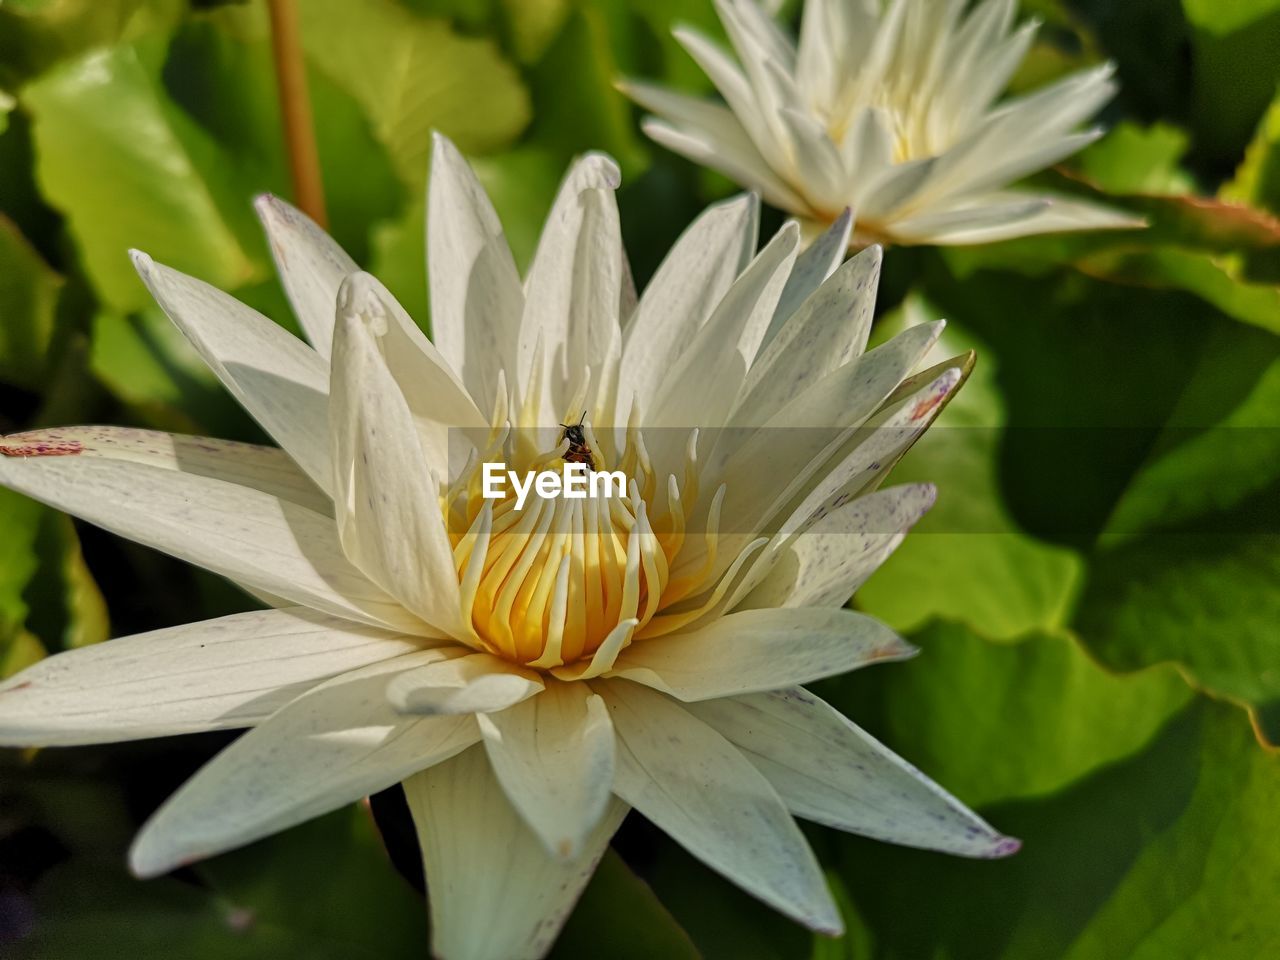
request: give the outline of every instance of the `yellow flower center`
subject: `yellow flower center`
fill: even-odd
[[[668,608],[705,590],[715,562],[715,508],[704,534],[690,535],[686,530],[697,496],[697,469],[690,456],[681,482],[659,483],[637,429],[628,430],[624,451],[612,463],[587,424],[585,430],[595,471],[618,471],[626,478],[626,493],[571,499],[561,495],[542,497],[530,489],[522,504],[514,483],[504,484],[498,497],[486,496],[483,464],[496,464],[526,479],[543,471],[562,472],[570,441],[562,436],[554,449],[538,451],[534,431],[495,430],[487,452],[474,460],[450,489],[445,505],[456,571],[462,588],[462,612],[478,646],[509,661],[540,669],[551,669],[625,647],[639,635],[663,634],[693,619],[701,607],[672,612]]]

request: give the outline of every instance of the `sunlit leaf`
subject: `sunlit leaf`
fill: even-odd
[[[22,103],[33,114],[38,182],[47,199],[64,213],[89,275],[103,301],[121,310],[135,309],[150,302],[125,253],[131,247],[149,250],[175,268],[192,273],[218,286],[234,288],[265,274],[265,249],[251,221],[246,197],[238,196],[212,142],[173,106],[155,79],[160,48],[123,46],[96,51],[66,63],[22,90]]]
[[[465,151],[490,151],[513,140],[529,121],[528,96],[518,76],[490,41],[459,36],[445,21],[422,18],[387,0],[309,0],[300,6],[305,49],[313,65],[363,105],[376,137],[385,145],[403,181],[414,188],[424,181],[432,129],[447,134]]]

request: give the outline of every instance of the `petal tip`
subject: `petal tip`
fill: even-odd
[[[989,855],[989,859],[1002,859],[1013,855],[1019,852],[1022,846],[1022,841],[1018,838],[1007,836],[1000,836],[991,849]]]

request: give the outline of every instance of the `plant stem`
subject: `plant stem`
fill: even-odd
[[[299,21],[296,0],[268,0],[271,24],[273,54],[286,148],[296,205],[321,227],[327,227],[323,188],[299,31]]]

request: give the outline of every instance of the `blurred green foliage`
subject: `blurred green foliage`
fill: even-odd
[[[820,692],[1026,844],[1019,856],[993,863],[957,861],[808,828],[848,920],[845,939],[819,940],[758,906],[633,816],[566,929],[554,956],[959,960],[1252,959],[1280,953],[1280,844],[1269,829],[1280,793],[1280,287],[1280,0],[1026,0],[1046,27],[1014,84],[1025,89],[1104,57],[1116,60],[1122,91],[1105,116],[1110,135],[1041,181],[1146,215],[1148,231],[1035,238],[969,249],[888,251],[876,337],[923,317],[947,316],[946,349],[979,351],[975,376],[896,474],[939,484],[939,504],[854,602],[911,635],[923,657],[820,684]],[[61,423],[105,422],[262,439],[147,298],[124,253],[133,246],[228,290],[293,329],[248,201],[258,191],[290,192],[262,0],[0,0],[0,432]],[[428,325],[422,232],[429,130],[439,128],[470,154],[525,265],[567,160],[588,148],[609,151],[623,166],[623,230],[641,283],[698,209],[733,187],[647,143],[611,80],[630,73],[701,92],[706,81],[668,36],[676,20],[720,30],[708,0],[302,0],[303,37],[332,231]],[[401,878],[391,868],[367,810],[352,808],[166,879],[141,884],[125,875],[122,853],[137,822],[226,738],[216,737],[0,758],[0,953],[44,957],[420,957],[426,932],[412,845],[394,794],[372,806]],[[45,654],[118,635],[248,608],[252,602],[220,581],[0,491],[0,674],[8,675]]]

